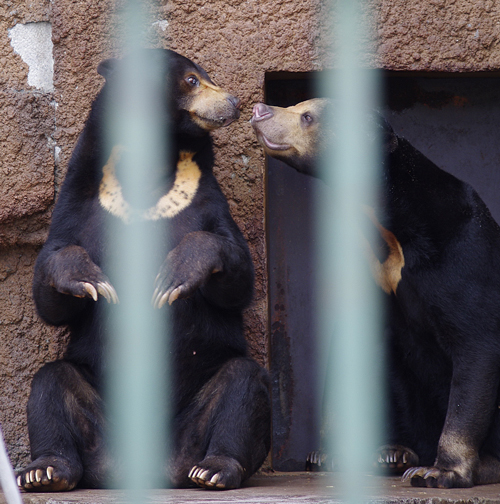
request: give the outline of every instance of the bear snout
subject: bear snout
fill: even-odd
[[[239,104],[240,106],[240,100],[235,97],[226,98],[230,105],[230,110],[225,113],[218,119],[223,127],[227,126],[238,119],[239,119],[240,115]],[[231,99],[232,98],[234,99],[234,101]]]
[[[227,126],[240,117],[240,110],[241,100],[235,96],[229,95],[226,98],[227,103],[230,105],[230,109],[225,116],[220,118],[221,123],[222,121],[223,126]]]
[[[253,113],[252,122],[255,122],[271,118],[274,114],[272,108],[267,105],[263,103],[258,103],[254,105],[253,109]]]
[[[231,105],[235,107],[238,110],[240,110],[241,102],[241,100],[235,96],[229,95],[227,98],[227,99]]]

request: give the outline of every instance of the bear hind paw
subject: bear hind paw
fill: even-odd
[[[79,475],[72,474],[66,461],[59,461],[54,457],[51,461],[47,458],[42,458],[36,460],[26,468],[17,473],[17,484],[20,489],[30,492],[55,492],[72,490],[76,485],[80,479]]]
[[[241,465],[234,459],[230,457],[216,456],[209,456],[197,465],[193,466],[188,475],[191,480],[199,486],[208,489],[219,490],[239,488],[243,479],[243,475],[244,471]]]
[[[463,488],[472,487],[473,485],[472,477],[468,477],[461,475],[456,471],[443,469],[435,466],[430,467],[416,467],[408,469],[402,476],[402,481],[406,481],[410,480],[411,485],[415,487],[444,488]]]
[[[385,473],[392,474],[402,474],[409,469],[418,465],[419,461],[419,457],[414,451],[407,447],[402,445],[383,445],[377,451],[376,456],[375,467]]]

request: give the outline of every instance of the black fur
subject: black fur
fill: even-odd
[[[500,366],[500,229],[484,203],[471,186],[440,169],[404,139],[396,136],[388,123],[372,115],[367,120],[374,121],[382,131],[381,136],[386,155],[380,180],[381,202],[375,212],[378,225],[401,245],[404,262],[399,281],[386,297],[388,305],[388,380],[390,392],[389,427],[389,444],[380,449],[378,460],[381,465],[397,471],[415,465],[403,475],[415,486],[461,487],[500,482],[500,417],[499,404]],[[283,132],[283,126],[295,110],[322,110],[325,100],[312,100],[289,110],[257,104],[254,108],[253,126],[267,152],[287,161],[286,153],[295,156],[289,164],[305,174],[317,175],[314,162],[319,152],[305,152],[301,160],[293,150],[281,151],[270,149],[269,145],[284,142],[293,145],[293,140]],[[295,128],[303,135],[320,135],[321,128]],[[388,251],[382,246],[385,257],[373,252],[381,263],[386,259]],[[318,141],[309,144],[319,147]]]
[[[248,357],[242,326],[242,311],[251,302],[254,277],[251,257],[244,238],[230,215],[228,205],[212,172],[213,150],[209,130],[214,122],[224,120],[219,126],[227,124],[239,116],[237,99],[220,90],[215,92],[214,105],[216,113],[206,112],[207,130],[193,121],[189,110],[200,87],[188,75],[212,84],[206,72],[188,59],[168,50],[149,50],[144,55],[169,64],[169,79],[165,81],[165,98],[161,108],[166,122],[170,107],[171,160],[161,173],[140,167],[151,186],[150,200],[153,204],[173,186],[178,159],[185,150],[195,154],[191,159],[202,171],[198,188],[189,206],[172,218],[141,221],[139,225],[153,226],[163,239],[156,258],[158,277],[151,289],[159,307],[167,299],[174,304],[158,308],[172,319],[173,411],[173,451],[168,474],[174,486],[200,485],[209,488],[236,488],[258,469],[266,457],[270,442],[270,412],[267,373]],[[117,77],[116,62],[107,60],[100,65],[99,70],[108,80],[96,99],[74,152],[55,208],[48,238],[37,259],[33,288],[34,297],[39,314],[48,324],[69,326],[70,340],[63,360],[45,365],[34,377],[28,407],[28,423],[33,462],[18,474],[19,485],[29,491],[54,491],[82,487],[102,487],[111,473],[104,433],[106,427],[101,396],[103,385],[103,346],[107,338],[104,305],[119,294],[119,278],[108,277],[102,270],[109,258],[104,226],[105,220],[111,218],[126,226],[118,217],[110,216],[99,203],[99,189],[104,165],[110,157],[111,149],[104,146],[103,116],[115,93],[110,85]],[[202,477],[187,478],[194,466],[204,469]],[[117,162],[116,171],[119,180],[120,166]],[[210,481],[216,473],[216,484]]]
[[[386,182],[385,191],[384,226],[395,234],[403,249],[405,264],[396,293],[391,295],[389,317],[389,379],[393,409],[389,415],[392,426],[391,442],[406,445],[417,453],[423,468],[410,469],[406,475],[417,486],[463,487],[500,481],[500,441],[498,400],[500,375],[500,229],[478,194],[467,184],[441,170],[404,139],[397,138],[398,146],[388,157],[385,167]]]

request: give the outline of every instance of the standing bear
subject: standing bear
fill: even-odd
[[[18,473],[18,485],[26,491],[63,491],[77,487],[102,488],[114,466],[103,433],[107,427],[103,398],[104,348],[107,338],[105,301],[109,301],[111,311],[118,298],[113,279],[103,271],[109,251],[104,227],[108,218],[123,226],[151,226],[162,239],[155,258],[158,277],[151,280],[152,309],[162,309],[171,327],[172,407],[172,457],[166,476],[174,487],[198,486],[216,489],[237,488],[258,469],[267,456],[270,444],[270,405],[267,373],[248,356],[241,315],[252,299],[254,277],[252,261],[246,242],[230,214],[228,205],[213,174],[213,147],[209,132],[239,119],[239,100],[215,85],[201,67],[173,51],[151,49],[143,54],[165,69],[163,102],[159,104],[161,115],[170,131],[170,158],[160,172],[148,166],[140,166],[151,192],[142,199],[150,202],[149,208],[135,208],[120,184],[122,162],[128,152],[117,145],[108,147],[103,139],[105,115],[112,99],[120,61],[108,59],[97,70],[107,81],[96,98],[68,166],[68,170],[55,207],[47,241],[38,256],[34,276],[33,293],[38,313],[48,324],[69,326],[70,339],[63,359],[45,365],[34,375],[27,410],[32,463]]]
[[[367,212],[380,237],[382,247],[367,247],[367,254],[375,281],[385,291],[388,307],[388,375],[390,398],[388,444],[381,448],[378,460],[381,466],[407,469],[402,479],[410,479],[413,486],[442,487],[470,487],[474,485],[500,482],[500,229],[482,200],[471,186],[439,168],[406,140],[397,136],[387,122],[375,115],[366,118],[380,129],[385,158],[379,180],[381,199],[379,207]],[[303,173],[317,176],[316,163],[320,152],[329,138],[325,118],[326,107],[335,107],[335,103],[322,99],[313,99],[285,109],[261,104],[255,105],[251,121],[258,139],[268,154],[282,160]]]

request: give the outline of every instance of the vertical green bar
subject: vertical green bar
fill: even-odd
[[[382,394],[381,377],[383,354],[381,346],[379,293],[371,276],[368,262],[363,251],[363,237],[368,240],[375,229],[362,210],[363,206],[373,204],[380,159],[376,128],[368,118],[377,106],[379,87],[377,71],[364,69],[367,59],[365,55],[369,29],[362,12],[363,0],[337,0],[333,13],[335,25],[334,71],[322,82],[323,94],[334,99],[329,121],[334,132],[322,164],[323,176],[334,193],[330,200],[321,202],[320,229],[322,285],[320,292],[332,292],[330,300],[320,300],[320,327],[330,354],[328,385],[332,426],[331,450],[339,472],[335,478],[335,495],[352,502],[366,502],[368,477],[374,452],[380,441]]]
[[[115,279],[120,305],[110,307],[111,321],[110,339],[108,347],[109,373],[110,435],[113,453],[117,460],[118,484],[128,491],[129,501],[138,503],[146,500],[147,490],[164,484],[167,440],[167,412],[166,395],[168,375],[168,349],[167,328],[164,323],[166,309],[154,310],[151,304],[154,281],[162,260],[166,257],[164,224],[139,220],[126,224],[118,219],[110,218],[109,235],[112,252],[109,266]],[[159,61],[145,57],[143,35],[147,31],[146,2],[138,0],[129,0],[125,11],[123,63],[110,101],[115,105],[111,110],[108,140],[110,148],[119,144],[124,148],[119,167],[123,192],[137,208],[148,208],[144,197],[151,189],[150,174],[165,170],[168,148],[162,106],[165,102],[159,94],[164,91],[166,70]]]

